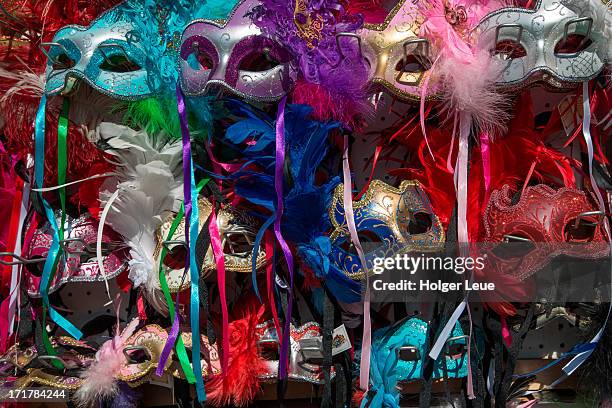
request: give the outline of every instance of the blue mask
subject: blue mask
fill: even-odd
[[[372,393],[366,394],[366,398],[372,407],[388,407],[399,408],[399,392],[397,388],[398,382],[415,380],[423,378],[422,373],[425,362],[428,357],[427,342],[428,323],[416,318],[410,318],[399,324],[374,331],[371,352],[370,380]],[[458,322],[454,328],[442,354],[435,363],[432,375],[434,379],[445,378],[463,378],[467,376],[467,339]]]
[[[369,271],[372,271],[374,259],[387,257],[412,251],[431,252],[441,249],[445,238],[443,227],[434,212],[427,196],[417,181],[403,181],[398,189],[381,181],[373,180],[362,199],[353,203],[355,224],[361,243],[364,247],[366,263]],[[332,243],[331,254],[331,266],[352,279],[363,279],[364,275],[359,257],[350,247],[350,238],[346,221],[343,202],[343,186],[339,185],[335,190],[329,213],[334,229],[330,237]]]
[[[175,89],[177,77],[177,50],[182,30],[193,18],[224,18],[231,10],[236,1],[199,2],[195,0],[127,0],[98,17],[89,27],[72,25],[64,27],[57,32],[51,43],[42,44],[48,57],[45,92],[49,95],[69,92],[77,80],[83,80],[94,89],[111,97],[128,100],[142,99],[161,92]]]

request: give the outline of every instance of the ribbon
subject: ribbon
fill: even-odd
[[[226,298],[226,277],[224,252],[217,223],[217,219],[215,211],[215,199],[213,195],[210,218],[209,229],[210,238],[217,271],[217,278],[220,298],[221,302],[222,322],[222,350],[221,363],[223,375],[227,375],[230,349],[229,342],[229,325],[228,308]],[[198,238],[193,237],[194,241]]]
[[[425,103],[428,86],[435,66],[439,60],[441,55],[441,53],[434,61],[431,66],[429,71],[430,75],[426,75],[425,80],[421,89],[421,93],[420,98],[421,98],[420,105],[420,120],[421,128],[423,135],[425,141],[429,152],[435,162],[435,157],[433,154],[428,142],[426,131],[425,122]]]
[[[46,328],[46,312],[48,311],[51,319],[74,338],[79,340],[82,336],[82,332],[53,308],[49,303],[48,290],[53,273],[56,268],[60,250],[59,239],[59,231],[53,210],[40,192],[39,198],[52,229],[52,241],[43,269],[39,291],[43,301],[43,314],[42,318],[43,328]],[[34,170],[35,176],[35,184],[38,188],[42,188],[44,181],[45,126],[46,95],[43,95],[40,102],[36,115],[35,122],[35,156]],[[58,355],[49,340],[47,331],[43,329],[43,342],[47,352],[50,355]],[[52,363],[59,369],[63,368],[63,364],[53,358]]]
[[[108,281],[105,270],[102,254],[102,245],[103,231],[107,216],[114,202],[118,197],[120,193],[120,189],[117,189],[111,196],[107,202],[103,210],[99,221],[97,233],[96,248],[96,253],[97,263],[101,274],[103,277],[108,298],[112,303]]]
[[[483,166],[483,174],[485,186],[485,199],[488,200],[488,193],[490,188],[491,180],[490,145],[490,141],[489,136],[486,132],[480,132],[480,147],[481,155]]]
[[[160,285],[169,309],[169,314],[171,321],[171,328],[167,339],[161,354],[156,370],[156,375],[159,376],[163,375],[165,364],[175,343],[180,363],[187,380],[191,384],[195,383],[195,379],[187,354],[182,337],[178,336],[180,324],[180,319],[178,313],[175,308],[169,289],[166,277],[163,268],[163,263],[168,251],[166,246],[162,246],[159,262],[159,275]],[[182,205],[180,209],[172,223],[168,234],[165,240],[170,240],[178,227],[184,215],[184,208]]]
[[[9,338],[13,333],[21,278],[21,269],[22,265],[16,264],[11,266],[7,265],[3,267],[11,271],[9,293],[0,306],[0,351],[5,353]],[[12,210],[12,215],[7,239],[6,252],[21,253],[21,234],[25,220],[29,198],[29,183],[24,183],[22,179],[18,177],[15,182],[16,186]]]
[[[593,142],[590,131],[591,119],[591,110],[590,106],[588,80],[583,83],[583,120],[582,124],[583,134],[587,149],[589,168],[589,173],[591,186],[596,196],[601,211],[606,214],[605,204],[602,196],[593,174],[593,157],[594,155]],[[612,303],[611,301],[606,318],[602,326],[589,343],[593,345],[593,348],[582,352],[577,355],[567,364],[562,369],[566,376],[569,376],[587,360],[593,352],[595,346],[599,341],[603,333],[612,312]],[[609,239],[611,238],[610,229],[607,217],[603,217],[604,227]],[[611,281],[612,279],[612,268],[611,270]],[[612,256],[612,245],[611,248],[610,246]]]
[[[252,285],[255,293],[261,304],[262,300],[259,291],[257,281],[257,260],[258,258],[260,245],[266,231],[273,223],[275,219],[275,215],[273,215],[267,220],[266,220],[259,230],[257,234],[254,242],[252,254],[252,274],[251,272]]]
[[[455,170],[455,182],[457,198],[457,228],[460,256],[465,257],[469,256],[468,245],[467,206],[467,176],[469,141],[468,140],[472,123],[470,115],[461,111],[459,118],[460,121],[459,148]],[[468,300],[467,293],[463,300],[457,307],[441,331],[430,351],[429,356],[436,361],[441,352],[443,347],[450,335],[458,320],[467,306]],[[469,387],[472,382],[470,366],[468,369],[468,398],[474,399],[473,387]],[[468,364],[470,359],[468,354]]]
[[[287,376],[290,325],[292,312],[294,261],[291,251],[281,232],[281,222],[284,209],[283,198],[283,173],[285,160],[284,115],[286,100],[286,96],[281,99],[278,107],[276,123],[275,175],[274,183],[277,199],[277,203],[273,227],[275,235],[283,252],[287,264],[289,275],[288,301],[279,355],[279,370],[278,374],[279,380],[284,380]]]
[[[500,321],[501,325],[501,331],[502,337],[507,347],[510,348],[512,343],[512,337],[509,329],[507,325],[507,322],[505,317],[501,317]]]
[[[202,402],[206,401],[206,392],[204,386],[200,354],[199,299],[199,273],[195,257],[195,245],[197,241],[199,215],[197,200],[198,193],[195,184],[194,172],[191,154],[191,146],[190,135],[187,120],[185,102],[181,88],[178,85],[176,90],[178,111],[181,127],[183,150],[184,199],[185,219],[185,237],[188,256],[186,260],[185,271],[189,270],[191,279],[190,318],[192,333],[192,360],[193,370],[196,382],[197,401]],[[196,205],[191,204],[195,201]]]
[[[345,212],[345,216],[351,240],[357,251],[366,279],[366,290],[363,309],[364,319],[364,324],[362,340],[362,350],[360,364],[360,386],[362,390],[367,391],[369,386],[370,356],[371,350],[371,331],[369,274],[365,257],[357,232],[354,217],[352,194],[352,186],[348,153],[348,137],[345,133],[343,143],[343,201]]]

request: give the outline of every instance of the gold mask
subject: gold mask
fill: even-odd
[[[226,271],[247,273],[252,271],[252,256],[253,244],[257,232],[259,228],[256,220],[232,207],[226,206],[217,213],[217,223],[224,253]],[[185,256],[186,254],[184,244],[180,243],[185,241],[185,221],[183,218],[173,236],[167,244],[168,252],[164,260],[165,273],[170,292],[175,293],[190,287],[190,274],[184,274]],[[158,260],[162,246],[167,238],[172,224],[177,215],[170,215],[157,231],[157,246],[155,254]],[[202,226],[206,221],[211,213],[212,205],[206,198],[200,198],[198,202],[199,212],[199,225]],[[204,259],[201,272],[205,277],[216,269],[212,248],[210,245]],[[266,257],[264,248],[260,248],[256,263],[258,269],[264,265]]]
[[[442,249],[445,239],[444,231],[440,221],[433,211],[428,198],[418,181],[403,181],[398,189],[378,180],[373,180],[362,199],[353,203],[355,224],[361,243],[364,247],[365,259],[369,271],[372,271],[373,263],[375,258],[388,257],[413,251],[432,252]],[[331,235],[332,249],[331,267],[335,268],[352,279],[362,279],[364,275],[358,255],[350,250],[350,237],[345,216],[343,200],[343,187],[341,183],[335,190],[329,213],[334,230]]]
[[[356,33],[361,41],[362,52],[370,65],[370,80],[373,84],[384,87],[395,96],[402,99],[419,100],[422,84],[430,66],[429,46],[427,41],[418,37],[419,28],[423,21],[416,5],[410,0],[400,0],[382,24],[366,24]],[[338,36],[355,36],[342,33]]]

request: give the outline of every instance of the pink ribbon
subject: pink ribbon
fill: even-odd
[[[223,248],[217,224],[217,219],[215,211],[215,200],[213,195],[209,226],[210,239],[216,265],[220,300],[221,301],[222,323],[222,350],[221,363],[223,376],[227,374],[230,350],[229,345],[229,320],[226,296],[226,278]]]
[[[484,132],[480,132],[480,147],[483,166],[483,174],[485,186],[485,197],[488,197],[488,193],[490,188],[491,180],[491,174],[490,151],[490,142],[489,135]]]
[[[369,376],[370,364],[371,342],[370,296],[369,279],[369,273],[365,259],[364,253],[358,237],[354,217],[352,194],[352,186],[348,153],[348,135],[344,134],[343,163],[344,192],[343,199],[344,203],[345,217],[352,242],[356,249],[366,278],[366,290],[363,309],[364,321],[360,367],[360,388],[366,392],[369,387]]]

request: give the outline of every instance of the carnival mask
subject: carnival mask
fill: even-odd
[[[257,222],[252,218],[227,205],[217,213],[217,222],[224,254],[226,270],[230,272],[245,272],[250,273],[252,269],[252,259],[253,243],[258,230]],[[186,250],[184,244],[185,238],[184,234],[185,228],[184,218],[180,223],[174,235],[166,242],[175,215],[167,218],[158,230],[157,237],[157,247],[155,253],[157,258],[165,242],[168,252],[163,263],[170,292],[182,291],[190,286],[190,276],[184,272]],[[212,271],[217,270],[211,245],[209,246],[202,264],[202,273],[206,276]],[[203,225],[209,217],[212,207],[211,203],[206,198],[200,198],[198,202],[200,219],[199,224]],[[255,266],[259,268],[265,264],[265,250],[260,248]]]
[[[288,379],[295,381],[303,381],[315,384],[324,384],[323,371],[321,366],[322,334],[320,326],[313,321],[296,328],[292,325],[290,331],[290,355],[288,371]],[[264,359],[267,367],[266,372],[261,374],[260,378],[264,380],[276,379],[278,375],[280,342],[273,321],[268,321],[257,326],[256,331],[258,339],[257,345],[259,349],[260,357]],[[331,378],[335,377],[335,372],[332,367]]]
[[[387,377],[393,376],[399,383],[423,378],[422,370],[428,357],[427,342],[428,323],[416,318],[410,318],[400,324],[378,330],[373,334],[372,349],[372,360],[374,364],[380,364],[380,375]],[[433,374],[433,378],[461,378],[467,376],[467,337],[463,332],[459,323],[457,322],[448,340],[441,356],[435,363]],[[376,375],[370,378],[375,381]],[[389,364],[392,360],[396,364]]]
[[[608,40],[602,28],[595,24],[592,16],[586,16],[580,8],[568,8],[557,0],[538,0],[535,9],[509,8],[500,9],[486,16],[477,27],[479,45],[484,48],[489,48],[507,63],[496,83],[497,85],[515,87],[526,86],[538,81],[544,81],[554,87],[568,87],[577,82],[583,82],[593,78],[602,70],[608,57]],[[588,0],[581,4],[586,9]]]
[[[513,193],[507,184],[502,189],[493,192],[483,215],[485,232],[483,247],[487,255],[486,266],[523,280],[534,274],[556,256],[563,255],[579,258],[596,259],[606,257],[609,253],[609,247],[604,235],[601,224],[604,216],[594,205],[584,192],[570,188],[563,188],[556,190],[546,185],[531,186],[526,188],[517,203],[513,203]],[[521,243],[517,251],[504,251],[504,247],[508,248],[508,243]]]
[[[58,30],[51,43],[45,43],[41,45],[48,58],[46,74],[46,93],[52,96],[61,92],[67,93],[71,90],[77,79],[83,80],[93,88],[111,97],[130,100],[145,98],[156,93],[164,86],[174,89],[177,77],[176,51],[178,40],[183,29],[192,19],[201,17],[222,18],[226,15],[221,8],[212,15],[213,9],[191,0],[180,2],[161,0],[149,3],[141,0],[127,0],[103,14],[86,27],[70,25]],[[226,9],[230,8],[234,1],[226,2]]]
[[[259,4],[256,0],[243,0],[238,4],[224,24],[209,20],[197,20],[188,25],[182,36],[179,62],[180,66],[182,87],[187,95],[202,95],[212,86],[219,86],[236,94],[243,98],[259,101],[274,101],[279,99],[290,90],[297,77],[297,72],[290,62],[290,53],[275,41],[263,35],[258,27],[252,23],[250,16],[251,10]]]
[[[427,39],[418,38],[419,27],[422,19],[414,1],[404,0],[398,3],[382,24],[366,24],[356,34],[360,40],[362,52],[370,66],[369,78],[373,84],[383,87],[397,97],[404,99],[416,100],[420,99],[422,82],[431,64],[429,52],[430,48]],[[354,36],[355,34],[342,33],[337,36]]]
[[[371,271],[375,259],[413,251],[428,252],[436,251],[442,248],[445,236],[441,223],[434,213],[428,198],[418,181],[403,181],[398,189],[378,180],[373,180],[362,199],[353,203],[355,223],[360,241],[364,246],[367,269]],[[329,212],[334,229],[331,235],[332,247],[331,265],[352,279],[362,279],[364,275],[362,266],[358,256],[350,246],[350,237],[346,222],[343,201],[343,185],[339,185],[335,191]]]
[[[56,273],[50,283],[49,293],[54,292],[66,283],[101,281],[105,279],[100,272],[96,256],[96,248],[98,224],[89,214],[83,214],[77,218],[67,215],[64,229],[65,233],[64,238],[60,243],[63,255],[58,264]],[[37,228],[33,233],[31,239],[25,243],[24,248],[25,260],[22,260],[25,266],[25,283],[28,294],[33,297],[40,297],[39,289],[44,264],[53,240],[53,233],[49,223],[45,222],[42,227]],[[105,268],[106,279],[112,279],[125,270],[127,264],[128,254],[127,248],[116,233],[109,228],[105,228],[102,241],[103,264]],[[57,222],[61,223],[61,216],[56,213]]]

